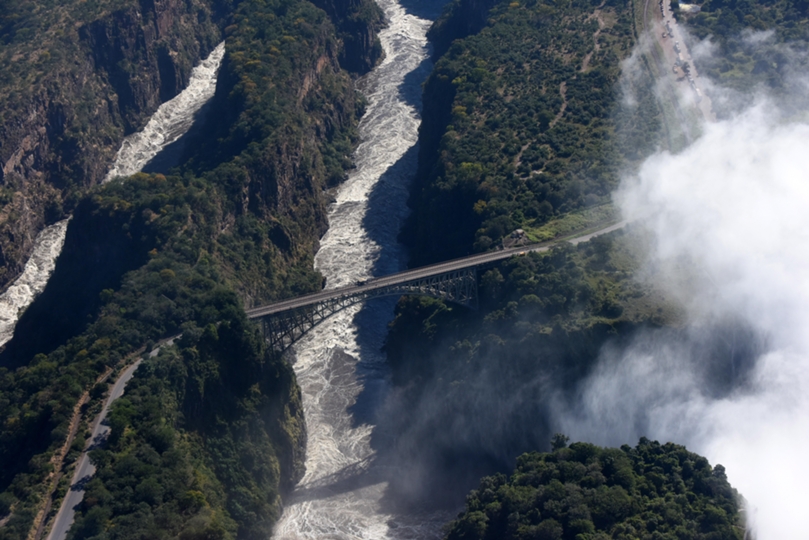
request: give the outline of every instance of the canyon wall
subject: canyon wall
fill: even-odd
[[[113,11],[71,2],[52,12],[34,12],[17,24],[43,28],[37,32],[10,32],[0,53],[0,64],[7,73],[0,81],[0,228],[0,289],[20,274],[39,230],[69,214],[77,196],[104,177],[124,136],[142,127],[161,103],[175,96],[187,83],[192,67],[221,41],[221,19],[225,15],[212,0],[161,0],[119,3]]]

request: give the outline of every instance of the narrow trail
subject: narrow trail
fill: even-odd
[[[587,20],[596,19],[599,28],[593,33],[594,49],[587,54],[584,58],[580,70],[582,73],[587,71],[592,57],[595,53],[600,51],[600,44],[598,43],[598,39],[605,25],[601,10],[607,1],[604,0],[596,9],[592,15],[587,18]]]
[[[50,483],[48,491],[44,497],[42,504],[34,520],[33,525],[27,536],[28,540],[38,540],[42,535],[47,524],[47,516],[52,506],[54,494],[64,474],[63,468],[65,459],[74,441],[81,423],[83,407],[89,402],[90,392],[88,388],[81,396],[74,407],[68,429],[68,435],[60,450],[53,455],[49,461],[53,468],[46,479]],[[94,385],[104,382],[112,373],[112,369],[108,368],[94,381]]]
[[[598,42],[598,38],[605,25],[605,23],[602,17],[601,9],[606,4],[606,0],[604,0],[586,20],[597,19],[598,28],[593,34],[594,46],[593,50],[587,53],[583,59],[579,72],[586,72],[588,68],[593,55],[600,50],[600,46]],[[557,114],[549,124],[549,128],[554,127],[563,117],[568,104],[566,97],[567,86],[566,81],[560,83],[559,92],[563,102]],[[522,152],[519,153],[521,157]]]
[[[105,442],[111,430],[105,421],[113,402],[122,396],[126,386],[142,362],[141,356],[146,351],[144,346],[126,357],[122,362],[122,370],[110,387],[101,410],[94,418],[89,427],[91,434],[83,451],[76,463],[70,484],[70,489],[62,500],[58,511],[52,519],[41,523],[37,528],[36,535],[32,538],[29,534],[29,540],[39,540],[46,528],[51,527],[47,540],[64,540],[74,520],[76,506],[84,499],[84,485],[95,473],[96,468],[89,459],[89,451]],[[89,392],[85,392],[74,411],[74,421],[70,422],[72,427],[75,422],[75,428],[70,429],[72,434],[64,446],[69,449],[78,428],[81,424],[80,411],[82,405],[88,401]],[[149,354],[150,359],[157,356],[163,347],[171,346],[179,336],[173,336],[159,342]],[[104,382],[113,374],[113,369],[109,369],[96,380],[96,384]],[[51,503],[50,498],[44,515],[48,513]],[[54,480],[54,490],[59,479]]]
[[[90,438],[85,449],[77,461],[75,469],[70,483],[70,487],[62,501],[59,510],[53,519],[50,532],[46,540],[64,540],[74,520],[75,514],[75,508],[84,498],[84,485],[94,474],[96,469],[89,457],[89,450],[103,443],[109,434],[110,428],[105,422],[106,417],[113,402],[123,395],[125,387],[141,363],[140,358],[122,371],[120,375],[111,388],[105,401],[102,409],[92,424]],[[41,527],[37,534],[43,533]],[[33,537],[29,536],[29,540]]]
[[[562,118],[567,107],[566,90],[567,86],[566,81],[561,83],[559,88],[559,92],[562,98],[563,102],[558,112],[554,118],[549,124],[549,128],[554,127]]]

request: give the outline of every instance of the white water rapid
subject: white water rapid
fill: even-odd
[[[138,172],[166,147],[176,141],[189,130],[195,119],[196,114],[214,95],[218,71],[225,53],[225,43],[221,42],[210,54],[207,58],[193,69],[188,86],[177,96],[161,105],[143,129],[125,138],[116,156],[113,166],[104,179],[107,182],[118,176],[128,176]]]
[[[66,229],[69,220],[65,219],[46,228],[37,236],[32,254],[25,266],[23,272],[5,292],[0,295],[0,347],[12,338],[14,329],[19,315],[44,288],[55,266],[56,259],[61,251],[64,243]]]
[[[106,182],[117,176],[130,175],[140,171],[147,163],[166,147],[179,139],[192,125],[199,110],[213,97],[218,70],[224,57],[225,45],[222,41],[206,59],[193,69],[187,88],[171,100],[161,105],[142,131],[129,136],[123,142],[110,171],[104,180]],[[56,260],[62,249],[69,219],[65,219],[46,228],[37,235],[33,252],[22,273],[7,290],[0,294],[0,348],[11,339],[20,313],[43,291],[55,266]]]
[[[396,299],[388,299],[348,309],[324,322],[296,345],[294,366],[301,389],[308,432],[306,474],[288,501],[274,537],[282,540],[311,538],[328,539],[438,538],[442,527],[452,516],[448,513],[425,508],[402,512],[384,498],[388,478],[401,473],[394,465],[380,463],[371,444],[375,412],[382,403],[389,388],[389,370],[381,350]],[[387,57],[376,69],[359,81],[359,87],[370,103],[360,125],[361,142],[354,155],[356,168],[339,191],[329,213],[330,227],[315,258],[315,266],[327,279],[327,288],[339,287],[376,275],[385,275],[405,268],[406,255],[396,238],[407,212],[408,185],[416,167],[422,84],[431,69],[426,33],[432,21],[411,14],[394,0],[377,0],[387,16],[388,27],[379,34]]]

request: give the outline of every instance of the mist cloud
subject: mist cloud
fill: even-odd
[[[689,325],[673,339],[671,334],[647,332],[624,350],[603,350],[596,371],[581,385],[577,410],[558,409],[559,427],[574,439],[614,445],[632,441],[641,436],[680,443],[726,467],[730,481],[750,503],[750,520],[761,539],[803,538],[809,528],[809,513],[805,512],[803,495],[809,476],[809,360],[809,124],[788,120],[758,89],[752,105],[729,120],[703,125],[702,136],[680,153],[659,152],[647,159],[635,177],[625,180],[617,197],[627,218],[641,220],[653,233],[654,243],[646,274],[660,281],[686,309]],[[717,356],[700,345],[713,342],[723,344],[724,352]],[[724,378],[729,384],[716,386],[717,377]]]

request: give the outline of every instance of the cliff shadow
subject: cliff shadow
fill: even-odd
[[[375,465],[376,459],[372,456],[356,462],[352,463],[333,473],[312,481],[298,484],[287,505],[329,498],[361,489],[380,483],[386,479],[380,470]]]
[[[417,162],[418,146],[414,145],[396,162],[381,175],[368,197],[366,214],[361,224],[369,239],[380,246],[380,253],[369,272],[374,277],[386,276],[406,269],[407,249],[397,241],[398,234],[409,212],[406,203],[412,178]],[[386,359],[381,350],[387,334],[387,322],[392,320],[397,297],[368,300],[352,320],[357,330],[357,343],[360,349],[360,360],[356,367],[356,376],[363,389],[357,397],[356,401],[349,409],[355,427],[365,423],[375,423],[376,412],[384,399],[387,389],[388,369]]]
[[[354,317],[360,361],[355,365],[354,376],[362,388],[355,401],[348,409],[353,427],[370,424],[374,426],[370,443],[375,455],[361,467],[349,468],[315,485],[305,487],[305,493],[300,495],[309,499],[324,497],[385,481],[388,485],[382,500],[387,513],[392,514],[391,527],[408,527],[407,522],[424,510],[454,512],[463,501],[465,494],[479,482],[480,477],[499,470],[494,463],[482,459],[479,453],[472,452],[464,456],[456,454],[449,456],[418,452],[419,441],[405,442],[404,446],[413,449],[406,460],[402,460],[400,435],[395,428],[402,424],[400,415],[408,415],[410,411],[389,406],[395,390],[391,386],[390,369],[382,349],[387,335],[387,323],[392,320],[398,297],[388,297],[367,301]],[[409,213],[406,203],[415,173],[419,148],[415,145],[383,173],[369,195],[363,227],[369,239],[382,248],[370,272],[375,278],[406,270],[407,251],[396,239]]]
[[[190,158],[191,150],[195,144],[202,140],[205,135],[204,131],[209,119],[213,100],[208,100],[195,114],[191,126],[183,135],[163,149],[142,168],[142,172],[168,174],[171,170],[184,164]]]
[[[421,111],[422,105],[422,96],[423,92],[422,83],[426,81],[433,68],[433,61],[429,55],[414,69],[405,75],[403,81],[398,90],[398,95],[401,100],[407,104]],[[431,56],[432,52],[430,49],[429,53]],[[414,167],[413,171],[417,170]]]
[[[449,0],[399,0],[399,4],[407,11],[407,13],[426,20],[435,21],[442,13]]]
[[[126,230],[125,223],[106,219],[93,205],[92,199],[86,198],[79,204],[67,229],[64,247],[44,290],[20,316],[12,338],[0,354],[0,366],[13,368],[25,365],[38,353],[48,353],[83,331],[96,317],[101,304],[100,293],[105,289],[118,289],[124,274],[141,266],[148,260],[147,252],[153,241],[136,226]]]

